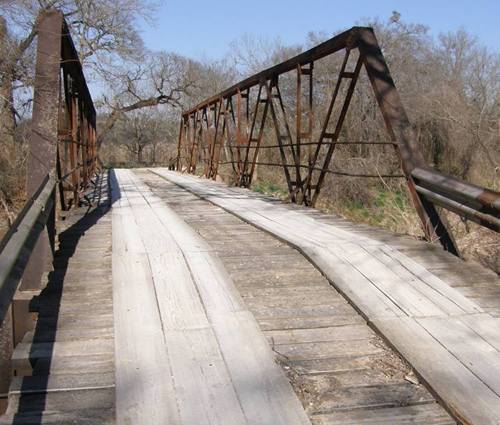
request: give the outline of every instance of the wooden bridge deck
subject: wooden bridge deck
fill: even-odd
[[[66,222],[67,229],[62,235],[52,280],[37,301],[39,314],[37,330],[17,347],[14,359],[19,376],[12,385],[8,411],[0,423],[241,424],[451,424],[457,422],[498,425],[500,418],[500,284],[497,276],[477,265],[465,263],[427,244],[252,193],[161,169],[144,170],[117,170],[111,173],[112,213],[104,196],[96,208],[76,214]]]
[[[87,193],[88,200],[93,205],[76,209],[72,215],[60,223],[59,243],[54,262],[54,270],[48,274],[45,289],[31,301],[31,309],[39,314],[34,331],[27,333],[14,352],[12,366],[14,377],[10,387],[7,413],[0,420],[0,424],[114,424],[115,395],[114,388],[114,362],[112,282],[111,277],[111,219],[109,211],[107,175],[97,178],[95,187]]]
[[[448,279],[438,277],[419,262],[418,255],[408,256],[401,250],[408,249],[423,253],[428,249],[428,245],[403,239],[366,234],[350,231],[357,226],[340,220],[339,225],[323,223],[315,219],[315,212],[304,213],[304,208],[283,205],[263,199],[260,195],[164,170],[156,170],[158,174],[293,246],[302,252],[359,311],[366,319],[412,366],[454,416],[470,423],[498,424],[500,416],[500,320],[496,318],[498,301],[498,278],[477,266],[466,264],[447,254],[436,255],[435,263],[452,270],[475,269],[488,279],[481,283],[491,290],[491,301],[486,308],[480,306],[482,298],[471,297],[475,291],[462,291],[458,288],[474,287],[477,282],[470,282],[470,275]]]

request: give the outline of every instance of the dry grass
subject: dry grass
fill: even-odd
[[[383,185],[378,187],[367,188],[360,198],[364,201],[352,200],[350,196],[344,196],[333,190],[327,188],[317,203],[316,208],[327,213],[332,213],[357,223],[362,223],[386,229],[395,233],[408,235],[421,240],[424,236],[418,216],[410,201],[404,188],[391,188]],[[463,258],[468,261],[475,261],[500,274],[500,235],[490,230],[468,221],[464,222],[461,218],[454,214],[444,211],[445,216]],[[272,177],[271,173],[258,179],[252,186],[252,190],[279,198],[285,201],[289,199],[284,182]]]

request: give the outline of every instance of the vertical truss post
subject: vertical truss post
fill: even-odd
[[[278,78],[271,80],[270,84],[266,86],[269,103],[280,153],[291,201],[295,203],[298,190],[302,190],[302,180],[300,170],[300,160],[294,147],[291,132],[287,120],[286,113],[279,88]],[[285,147],[288,147],[291,153],[293,162],[295,166],[295,181],[291,181],[290,173],[288,169],[289,165]],[[274,99],[277,99],[278,103],[278,108],[282,115],[285,134],[282,134],[279,121],[274,104]],[[276,94],[272,93],[275,88]],[[285,146],[283,140],[287,142]]]
[[[312,144],[311,146],[314,116],[313,107],[313,72],[314,62],[309,62],[309,68],[305,69],[300,63],[297,66],[296,106],[296,147],[297,155],[300,165],[302,156],[301,147],[302,139],[306,139],[308,143],[307,150],[307,162],[309,166],[311,166],[312,156]],[[302,76],[307,74],[309,83],[308,92],[308,99],[306,111],[308,123],[307,131],[303,131],[302,124],[302,116],[303,112],[302,103]],[[310,184],[307,188],[302,187],[302,197],[299,201],[304,204],[309,205],[311,194]],[[307,177],[302,183],[303,184],[307,181]]]
[[[323,142],[327,135],[328,128],[330,121],[331,115],[339,93],[342,79],[341,76],[345,70],[350,54],[350,49],[347,49],[342,63],[339,75],[337,78],[337,82],[333,92],[331,100],[322,127],[316,147],[313,157],[309,164],[308,174],[306,180],[306,192],[309,193],[316,190],[318,186],[312,184],[313,173],[319,157],[320,152]],[[307,203],[314,205],[313,200],[308,200]]]
[[[78,147],[77,104],[77,100],[69,84],[68,83],[69,101],[70,127],[70,155],[71,177],[73,196],[72,202],[74,205],[78,204],[78,200],[80,184],[80,174],[78,168]]]
[[[188,169],[188,173],[194,172],[196,167],[197,142],[198,122],[198,116],[199,110],[196,110],[192,117],[192,122],[193,120],[191,131],[191,142],[190,155]]]
[[[181,171],[181,160],[182,142],[184,134],[184,126],[185,120],[184,115],[181,119],[179,127],[179,133],[177,149],[176,168],[177,171]]]
[[[28,197],[32,196],[38,189],[48,174],[55,168],[57,151],[60,73],[61,42],[63,19],[62,14],[58,11],[48,11],[40,18],[38,29],[37,58],[36,63],[31,137],[28,159],[27,193]],[[41,232],[24,273],[20,289],[23,290],[38,289],[40,285],[43,274],[46,270],[54,251],[55,233],[55,207],[47,224],[47,231]]]
[[[205,165],[204,168],[204,176],[208,178],[211,174],[211,163],[215,141],[215,136],[216,112],[216,105],[208,106],[208,109],[206,113],[206,122],[207,130],[206,128],[207,150],[207,154],[204,160]]]
[[[239,88],[238,88],[236,96],[236,110],[237,108],[236,115],[236,138],[237,154],[236,181],[240,181],[241,177],[242,169],[241,146],[243,141],[242,132],[242,94]]]
[[[327,170],[332,158],[334,150],[340,134],[352,97],[362,64],[361,55],[358,59],[354,72],[350,73],[345,72],[345,65],[344,69],[339,76],[339,82],[343,79],[348,78],[351,80],[342,107],[340,114],[335,127],[334,133],[332,135],[323,133],[323,138],[328,137],[331,141],[317,182],[317,185],[314,191],[311,203],[314,206],[319,195]]]
[[[236,147],[237,155],[238,157],[238,143],[237,145],[238,138],[238,134],[236,118],[233,102],[233,98],[229,96],[228,101],[228,109],[230,113],[230,119],[227,124],[227,145],[226,145],[229,150],[231,166],[234,174],[238,174],[238,161],[235,157],[233,147],[234,142],[236,143]],[[227,152],[226,157],[227,159]]]
[[[216,111],[216,131],[215,133],[213,147],[211,155],[209,176],[207,177],[215,180],[217,175],[221,147],[222,147],[224,137],[226,122],[226,106],[222,97],[218,101],[218,108]],[[222,118],[222,125],[221,122],[221,116]]]
[[[94,174],[96,171],[97,158],[96,153],[96,135],[95,128],[90,125],[90,129],[91,147],[91,156],[92,160],[91,165],[91,174]]]
[[[266,96],[266,99],[262,98],[262,88],[267,84],[263,82],[259,84],[259,89],[253,115],[252,119],[252,123],[248,139],[244,165],[243,181],[241,185],[245,187],[250,187],[255,170],[257,160],[260,146],[262,141],[270,101],[270,97]],[[256,138],[253,137],[257,123],[257,117],[259,109],[261,103],[265,104],[264,105],[262,116],[259,125],[258,134]],[[250,165],[249,163],[250,149],[253,149],[253,152]],[[251,168],[247,171],[249,166]]]
[[[206,134],[205,127],[208,127],[207,122],[206,107],[203,107],[201,110],[200,126],[199,131],[199,152],[198,156],[201,161],[205,163],[206,151],[206,143],[205,145]]]
[[[215,163],[216,168],[215,175],[217,175],[219,163],[221,162],[221,157],[224,155],[226,158],[226,162],[228,159],[228,146],[230,142],[230,121],[229,119],[231,103],[231,98],[229,97],[225,99],[223,119],[221,137],[221,141],[219,147],[217,151],[217,159]]]
[[[64,84],[63,79],[60,78],[59,87],[58,118],[58,133],[56,159],[56,169],[57,177],[59,181],[58,185],[58,189],[61,209],[64,211],[68,209],[65,193],[64,183],[61,177],[67,172],[68,158],[68,141],[69,131],[68,126],[67,103],[63,101],[64,87],[61,86]]]
[[[83,186],[87,187],[88,182],[87,167],[87,154],[86,150],[87,144],[86,117],[83,108],[83,102],[80,96],[79,99],[79,112],[80,116],[79,125],[80,145],[81,149],[81,160],[82,168],[81,166],[82,174]]]

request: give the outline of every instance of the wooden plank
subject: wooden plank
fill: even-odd
[[[246,303],[250,300],[266,300],[272,298],[276,299],[278,298],[285,299],[289,298],[306,301],[308,296],[332,298],[335,300],[343,299],[339,293],[330,286],[324,277],[317,277],[312,283],[308,282],[308,274],[304,273],[304,284],[291,287],[264,287],[256,285],[253,287],[244,286],[240,288],[239,281],[237,285],[240,292]]]
[[[164,330],[180,330],[202,328],[208,327],[209,323],[204,310],[199,294],[193,281],[188,267],[181,253],[162,253],[149,256],[149,260],[155,287]]]
[[[445,307],[443,297],[447,298],[450,302],[454,304],[465,313],[476,313],[481,312],[481,308],[477,304],[463,296],[459,291],[453,289],[449,285],[427,270],[420,264],[404,255],[399,251],[389,247],[382,247],[381,249],[386,255],[395,260],[400,264],[421,282],[425,285],[419,285],[420,291],[427,285],[438,294],[433,294],[425,291],[431,300],[437,304],[443,306],[448,313],[453,314],[459,314],[456,310],[447,305]],[[396,268],[401,272],[403,271],[395,265]],[[436,295],[442,295],[442,297],[437,297]],[[406,279],[413,282],[413,279]]]
[[[344,260],[368,279],[370,283],[376,286],[384,295],[390,299],[409,316],[440,315],[446,314],[442,310],[422,293],[416,290],[412,285],[408,285],[408,280],[403,280],[387,266],[387,264],[378,260],[372,253],[375,248],[371,247],[369,252],[358,245],[343,243],[335,249],[338,254],[343,256]]]
[[[338,255],[338,251],[333,252],[331,247],[327,250],[312,246],[305,246],[303,251],[319,269],[325,273],[329,280],[343,295],[367,317],[395,317],[404,315],[403,310],[390,299],[383,294],[376,286],[372,285],[367,278]]]
[[[419,373],[422,377],[437,393],[449,410],[467,423],[481,425],[496,425],[500,420],[500,398],[477,377],[412,318],[399,318],[395,319],[378,319],[373,322],[377,328],[408,361]]]
[[[147,422],[152,423],[180,423],[172,379],[159,316],[147,257],[143,254],[130,254],[126,256],[118,255],[113,256],[114,307],[115,317],[116,400],[117,424],[123,424]],[[117,226],[116,231],[121,231]]]
[[[338,412],[327,414],[315,415],[315,421],[317,425],[385,425],[389,424],[396,425],[455,425],[457,422],[450,418],[437,403],[429,403],[410,406],[387,408],[362,409],[354,411],[344,412]]]
[[[259,306],[252,309],[253,313],[258,320],[264,319],[277,318],[300,317],[304,318],[319,317],[328,317],[336,315],[342,316],[352,312],[352,307],[346,303],[342,304],[332,305],[324,304],[326,305],[300,305],[280,307],[272,306]]]
[[[349,355],[330,358],[320,359],[294,360],[286,360],[286,366],[291,368],[297,375],[306,375],[310,374],[314,375],[323,373],[327,374],[344,372],[349,373],[361,370],[375,369],[387,361],[387,352],[376,354]]]
[[[422,326],[466,367],[500,397],[500,352],[486,341],[479,335],[456,318],[422,318],[416,320]]]
[[[306,306],[320,306],[325,305],[332,306],[345,305],[347,301],[337,293],[331,290],[329,291],[317,291],[317,292],[289,294],[287,296],[279,295],[267,295],[263,294],[257,297],[246,297],[245,300],[246,305],[251,308],[254,306],[258,307],[261,306],[265,308],[269,307],[286,308],[298,308]]]
[[[266,425],[310,424],[309,420],[286,378],[280,368],[275,362],[273,354],[265,338],[260,331],[251,313],[244,311],[223,315],[214,315],[212,321],[225,361],[229,368],[234,385],[248,422],[253,424]]]
[[[500,351],[500,320],[491,316],[488,314],[478,314],[474,315],[468,315],[460,316],[459,319],[461,322],[465,324],[480,336],[492,346],[496,348],[496,350]]]
[[[207,329],[191,329],[184,331],[166,331],[167,344],[172,357],[172,370],[181,408],[181,415],[189,423],[210,423],[218,418],[222,421],[213,423],[226,423],[235,407],[229,405],[236,400],[241,404],[247,422],[263,424],[310,424],[304,411],[285,376],[274,362],[273,355],[251,314],[243,310],[244,304],[225,269],[207,244],[184,222],[154,195],[134,175],[128,174],[134,193],[141,193],[146,203],[155,207],[151,209],[156,217],[145,211],[138,198],[131,202],[133,211],[146,217],[150,216],[149,222],[162,227],[171,235],[189,269],[190,277],[196,288],[215,334],[218,345],[210,339]],[[225,364],[238,398],[231,398],[225,387],[222,371],[206,370],[216,348],[220,348],[220,353],[225,363],[220,363],[221,367]],[[185,270],[180,273],[174,269],[174,275],[157,276],[159,281],[174,277],[180,274],[185,283],[189,283]],[[211,352],[204,355],[202,347],[194,348],[205,343],[205,349]],[[214,405],[214,397],[221,400]],[[166,307],[162,301],[160,305],[162,309]],[[202,402],[196,398],[198,392]],[[178,385],[182,380],[184,387]]]
[[[304,317],[270,318],[258,318],[258,322],[260,327],[263,331],[272,330],[301,329],[313,329],[325,327],[350,325],[353,324],[367,323],[358,314],[351,310],[348,314],[343,314],[328,316],[310,317],[312,316]]]
[[[171,371],[174,381],[180,417],[182,424],[206,424],[223,425],[228,424],[243,425],[248,423],[244,415],[227,369],[219,349],[218,343],[210,328],[176,331],[167,331],[165,335],[169,353]]]
[[[301,329],[266,331],[265,334],[266,338],[271,341],[271,345],[290,344],[317,342],[339,341],[346,340],[351,341],[359,339],[367,339],[374,338],[375,334],[369,327],[364,324],[358,325],[340,326],[311,329]]]
[[[323,413],[334,412],[339,405],[345,406],[344,410],[351,408],[365,409],[376,408],[398,407],[403,399],[408,405],[433,402],[434,398],[422,385],[416,386],[408,382],[390,385],[376,385],[370,386],[350,387],[333,390],[329,393],[329,397],[321,400],[317,407],[316,412]]]
[[[112,263],[113,271],[113,289],[115,336],[116,418],[118,424],[125,424],[146,422],[153,423],[180,423],[169,363],[159,316],[148,258],[146,254],[127,252],[126,256],[116,246],[125,236],[129,229],[120,226],[124,223],[119,218],[118,210],[128,215],[130,207],[124,203],[115,203],[112,214],[113,220],[113,238],[114,246]],[[123,173],[115,171],[118,181]]]
[[[318,342],[294,344],[273,345],[273,350],[281,356],[290,361],[299,360],[305,360],[331,358],[349,356],[356,356],[372,354],[378,354],[384,352],[384,348],[374,343],[379,341],[375,338],[371,339],[363,339],[351,341],[336,341]]]
[[[210,317],[211,312],[218,313],[233,312],[240,311],[245,309],[244,302],[234,286],[226,270],[214,256],[204,253],[188,252],[184,252],[187,261],[205,307]]]

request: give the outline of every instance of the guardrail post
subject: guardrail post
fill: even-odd
[[[34,99],[27,178],[27,195],[31,196],[39,187],[49,172],[55,168],[58,131],[58,119],[60,76],[61,39],[63,18],[61,12],[54,10],[45,13],[41,18],[38,25],[38,36],[36,70],[34,86]],[[39,290],[43,275],[48,269],[51,263],[55,240],[55,208],[53,208],[45,231],[41,233],[25,271],[20,287],[21,290]]]

